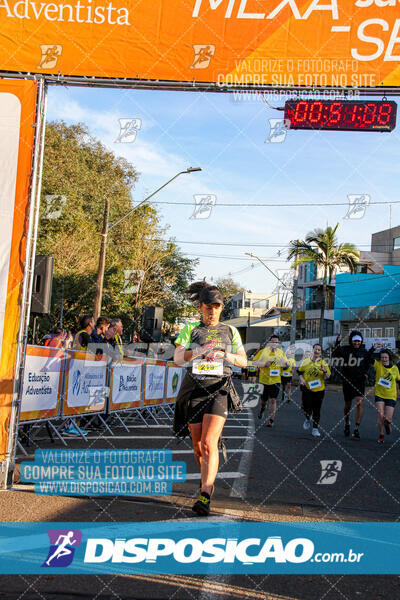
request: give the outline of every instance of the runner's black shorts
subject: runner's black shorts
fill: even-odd
[[[283,384],[287,384],[292,382],[292,376],[286,377],[282,376],[281,379],[281,383]]]
[[[366,379],[352,382],[343,382],[343,393],[345,402],[350,402],[356,397],[360,396],[364,396],[365,392],[365,380]]]
[[[262,400],[266,402],[267,400],[271,398],[273,399],[277,399],[279,395],[280,389],[280,384],[276,384],[268,385],[264,384],[263,394],[262,396]]]
[[[384,399],[380,397],[376,396],[375,397],[375,402],[382,402],[385,404],[385,408],[387,406],[391,407],[395,407],[397,403],[397,400],[391,399]]]
[[[206,414],[222,416],[222,417],[227,418],[228,414],[228,394],[226,390],[222,389],[213,393],[208,397],[198,397],[198,392],[194,391],[190,402],[188,414],[188,423],[192,424],[197,423],[202,423],[203,417]]]

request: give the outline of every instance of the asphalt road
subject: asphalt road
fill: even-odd
[[[229,459],[221,467],[212,504],[212,521],[393,521],[399,519],[400,478],[399,431],[400,415],[395,412],[393,432],[383,445],[377,443],[376,413],[372,400],[366,403],[360,441],[343,437],[343,403],[340,394],[335,389],[325,395],[320,426],[321,438],[315,439],[302,428],[299,393],[295,390],[291,403],[280,403],[274,426],[267,429],[265,421],[257,418],[257,408],[248,409],[239,415],[230,416],[224,430]],[[390,598],[399,596],[400,578],[390,576],[247,576],[241,575],[207,577],[175,575],[167,576],[47,576],[1,577],[0,598],[46,598],[122,598],[164,600],[243,598],[294,600],[351,599],[371,595],[375,598]],[[149,418],[147,425],[132,417],[125,420],[129,432],[117,424],[112,424],[113,436],[109,432],[91,433],[86,443],[80,440],[68,440],[69,448],[166,448],[174,450],[174,460],[184,460],[187,465],[188,481],[174,485],[173,497],[97,498],[37,497],[29,486],[16,483],[13,489],[0,495],[0,513],[2,521],[88,521],[92,522],[123,521],[197,521],[190,509],[198,489],[199,476],[188,439],[179,443],[171,436],[170,418],[158,413],[155,421]],[[318,484],[322,473],[320,460],[335,463],[338,471],[334,483]],[[39,433],[29,452],[38,447],[62,447],[57,443],[51,445],[44,431]]]

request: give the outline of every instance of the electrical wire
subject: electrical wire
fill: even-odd
[[[171,242],[178,244],[207,245],[222,246],[242,246],[248,248],[255,247],[259,247],[278,248],[282,250],[290,248],[290,244],[285,245],[272,243],[234,242],[215,242],[214,240],[210,241],[185,241],[172,239]],[[357,244],[357,247],[363,248],[364,247],[370,248],[372,244]],[[387,248],[389,244],[374,244],[374,248],[380,247]],[[166,241],[164,240],[157,240],[160,241]],[[371,250],[368,251],[376,252]]]
[[[317,206],[319,207],[340,206],[345,206],[349,207],[349,202],[325,203],[282,203],[217,203],[212,207],[236,207],[240,208],[245,207],[309,207]],[[184,202],[162,201],[152,201],[151,204],[179,205],[186,206],[193,206],[193,202]],[[376,205],[395,205],[400,204],[400,201],[377,201],[375,202],[370,202],[367,206]]]

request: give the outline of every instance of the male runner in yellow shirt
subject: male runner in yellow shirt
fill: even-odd
[[[270,338],[267,346],[258,352],[252,362],[260,368],[259,377],[259,382],[264,385],[263,393],[261,401],[261,408],[258,417],[261,419],[266,407],[267,402],[269,399],[269,420],[266,427],[273,427],[276,410],[276,404],[280,389],[282,368],[286,368],[288,365],[285,354],[279,347],[279,336],[274,334]]]

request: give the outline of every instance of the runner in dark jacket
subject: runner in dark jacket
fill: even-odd
[[[359,331],[353,330],[349,336],[349,345],[340,346],[341,336],[337,336],[335,347],[332,354],[333,359],[332,364],[332,369],[340,373],[342,378],[344,401],[344,411],[345,423],[344,434],[347,438],[350,434],[350,428],[349,417],[352,406],[353,399],[356,399],[356,408],[355,427],[353,433],[353,438],[360,439],[359,429],[363,412],[363,406],[362,402],[365,394],[365,388],[369,363],[369,355],[366,350],[362,348],[363,336]]]

